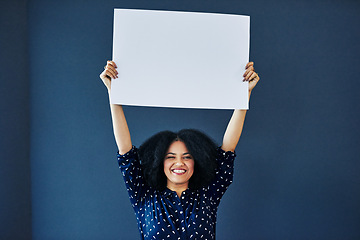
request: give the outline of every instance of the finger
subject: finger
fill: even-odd
[[[249,76],[249,81],[257,80],[257,76],[258,76],[254,71],[250,77]]]
[[[117,75],[116,69],[115,72],[113,69],[109,68],[106,70],[113,75],[111,76],[115,76],[112,78],[118,78]]]
[[[251,80],[248,84],[248,87],[249,91],[252,91],[256,85],[257,85],[258,81],[254,80],[252,82]]]
[[[247,63],[247,64],[245,68],[246,69],[249,67],[254,65],[254,62],[251,62]]]
[[[112,80],[113,79],[117,78],[117,74],[109,70],[107,70],[108,75],[111,76]]]
[[[113,67],[111,66],[107,66],[106,65],[105,70],[109,70],[110,71],[116,75],[118,74],[117,70]]]
[[[107,62],[108,66],[110,64],[111,65],[115,68],[117,68],[117,66],[114,61],[110,60],[108,60]]]
[[[254,71],[254,70],[253,66],[250,66],[245,72],[243,75],[244,78],[250,71]]]
[[[105,69],[110,68],[114,71],[116,71],[116,67],[110,62],[109,61],[105,67]]]
[[[252,70],[248,72],[244,78],[244,81],[248,81],[251,76],[254,72],[254,70],[253,72]]]
[[[118,73],[116,69],[114,68],[116,67],[112,67],[114,66],[107,64],[109,65],[105,66],[105,70],[109,70],[111,72],[115,75],[118,75]]]
[[[111,79],[115,79],[116,77],[114,74],[107,69],[103,71],[100,76],[101,76],[101,79],[105,80],[105,78]]]

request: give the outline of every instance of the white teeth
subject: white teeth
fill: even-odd
[[[176,169],[172,170],[174,173],[185,173],[185,170],[179,170]]]

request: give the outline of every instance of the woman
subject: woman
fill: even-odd
[[[234,110],[224,135],[221,147],[217,148],[211,139],[199,131],[191,129],[182,130],[177,133],[166,131],[158,133],[149,139],[138,149],[132,145],[131,138],[123,110],[121,105],[110,104],[111,109],[114,133],[118,149],[118,158],[119,166],[123,174],[129,197],[136,214],[141,239],[215,239],[216,213],[221,198],[232,181],[233,170],[234,152],[241,134],[247,110]],[[113,61],[108,61],[104,71],[100,75],[110,95],[111,80],[118,77],[117,66]],[[249,99],[252,90],[260,79],[255,71],[253,62],[248,62],[243,77],[249,84]]]

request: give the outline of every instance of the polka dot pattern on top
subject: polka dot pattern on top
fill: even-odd
[[[230,184],[232,184],[234,160],[236,156],[234,152],[226,152],[219,148],[217,160],[218,164],[215,177],[211,183],[207,186],[197,190],[186,189],[179,198],[177,193],[166,188],[163,192],[150,187],[145,183],[136,147],[133,147],[129,152],[123,155],[117,154],[119,166],[122,173],[132,206],[135,212],[140,233],[141,239],[148,240],[164,240],[171,239],[180,240],[189,239],[193,240],[198,239],[215,239],[215,233],[217,210],[220,200]]]

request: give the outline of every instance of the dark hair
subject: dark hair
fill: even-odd
[[[206,135],[199,130],[191,129],[183,129],[178,132],[164,131],[157,133],[142,144],[139,149],[139,156],[143,171],[146,183],[150,186],[156,189],[161,190],[165,189],[167,185],[167,180],[163,166],[165,156],[170,145],[177,140],[184,142],[185,146],[193,157],[195,163],[194,166],[194,172],[189,181],[189,188],[193,189],[197,189],[210,183],[210,181],[214,178],[217,165],[216,160],[216,156],[217,152],[215,143]]]

